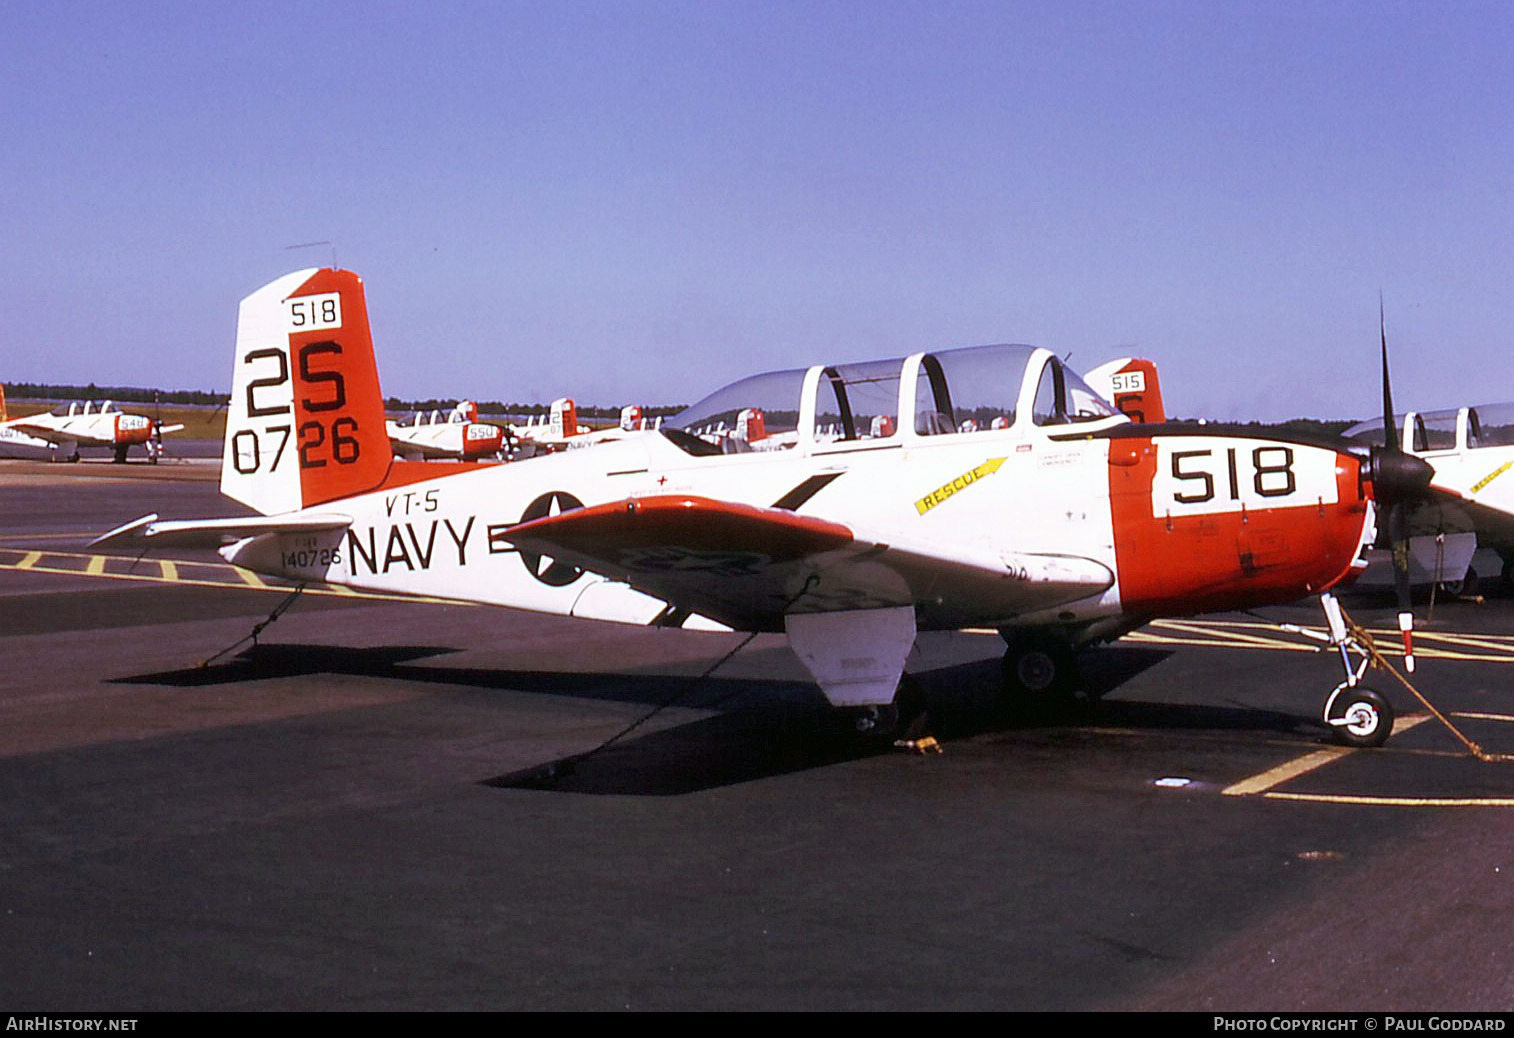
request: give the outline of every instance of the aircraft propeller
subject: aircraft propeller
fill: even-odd
[[[1412,634],[1413,622],[1409,561],[1408,510],[1414,500],[1425,492],[1434,473],[1433,467],[1422,459],[1404,451],[1396,436],[1383,307],[1380,299],[1381,370],[1384,426],[1384,444],[1371,450],[1370,471],[1376,497],[1385,512],[1384,523],[1392,559],[1399,625],[1404,647],[1406,669],[1412,673],[1415,668]]]

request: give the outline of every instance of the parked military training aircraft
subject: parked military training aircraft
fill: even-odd
[[[541,423],[511,426],[512,432],[520,442],[523,456],[586,447],[622,438],[626,433],[642,431],[660,426],[660,418],[655,423],[643,418],[641,407],[630,404],[622,408],[618,425],[600,429],[593,429],[579,424],[575,402],[569,398],[559,398],[551,403],[548,414],[543,415]]]
[[[1107,405],[1049,351],[1025,346],[986,346],[756,375],[719,390],[656,430],[515,465],[435,467],[391,459],[361,280],[351,272],[323,269],[285,275],[242,301],[220,487],[261,514],[250,518],[163,521],[150,515],[106,534],[98,544],[141,546],[219,542],[228,561],[267,574],[641,624],[784,633],[829,701],[886,730],[912,704],[896,695],[917,630],[991,626],[1003,632],[1007,681],[1032,693],[1064,689],[1073,678],[1073,648],[1115,638],[1155,618],[1279,603],[1340,586],[1357,575],[1374,526],[1374,498],[1422,489],[1425,465],[1376,448],[1366,460],[1338,441],[1209,432],[1201,427],[1136,425]],[[1344,739],[1378,743],[1392,726],[1387,703],[1349,677],[1325,708],[1325,718]],[[713,443],[690,430],[735,427],[744,413],[761,416],[763,450],[727,437]]]
[[[386,429],[394,455],[407,460],[447,459],[471,461],[498,455],[506,442],[507,434],[500,426],[477,421],[477,407],[470,401],[462,401],[446,414],[437,411],[417,413],[404,421],[386,421]]]
[[[113,449],[115,462],[124,463],[131,445],[142,445],[152,463],[156,464],[161,451],[163,434],[181,430],[182,424],[164,427],[149,417],[121,412],[112,401],[103,401],[96,407],[91,401],[61,405],[46,413],[11,419],[7,415],[3,392],[0,390],[0,443],[51,449],[53,461],[78,462],[80,447],[103,447]]]
[[[1514,467],[1514,402],[1393,416],[1394,432],[1400,432],[1400,449],[1424,459],[1435,469],[1428,493],[1416,497],[1406,504],[1410,571],[1416,582],[1443,584],[1453,591],[1475,586],[1477,575],[1471,564],[1476,547],[1494,549],[1501,558],[1503,579],[1514,580],[1514,475],[1508,475]],[[1385,425],[1379,418],[1346,429],[1345,437],[1370,444],[1383,440]]]

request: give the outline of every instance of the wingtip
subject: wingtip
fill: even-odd
[[[146,536],[146,528],[159,519],[158,513],[152,513],[122,525],[90,541],[86,547],[97,547],[138,541]]]

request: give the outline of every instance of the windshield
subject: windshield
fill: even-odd
[[[747,443],[777,437],[773,445],[793,445],[805,375],[804,368],[755,375],[721,388],[667,421],[662,427],[691,434],[713,444],[732,439]]]

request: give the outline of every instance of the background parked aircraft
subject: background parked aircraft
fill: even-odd
[[[499,455],[506,443],[507,431],[499,426],[477,421],[477,407],[470,401],[462,401],[445,414],[439,411],[419,412],[402,421],[386,421],[386,428],[394,455],[407,460],[446,459],[472,461]]]
[[[1514,583],[1514,473],[1514,402],[1394,415],[1393,426],[1402,450],[1424,459],[1435,469],[1429,492],[1407,504],[1406,522],[1410,549],[1408,560],[1415,583],[1441,583],[1454,592],[1474,589],[1479,577],[1471,565],[1476,548],[1492,549],[1501,557],[1503,580]],[[1345,437],[1365,443],[1380,443],[1385,436],[1383,419],[1374,419],[1346,429]]]
[[[53,461],[78,462],[81,447],[103,447],[112,449],[116,463],[125,463],[130,446],[142,445],[150,461],[155,464],[161,451],[161,435],[181,430],[183,425],[164,426],[149,417],[120,411],[112,401],[73,403],[59,406],[46,413],[10,419],[8,415],[3,393],[0,388],[0,443],[50,449]]]

